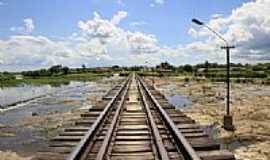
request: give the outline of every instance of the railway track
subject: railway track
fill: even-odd
[[[165,160],[202,160],[235,160],[234,156],[230,151],[220,149],[220,145],[212,140],[200,127],[195,121],[185,115],[181,112],[175,109],[175,107],[169,104],[165,97],[152,86],[148,84],[141,78],[134,74],[127,78],[122,84],[116,86],[103,97],[103,100],[94,107],[82,115],[80,120],[76,121],[74,127],[66,128],[59,136],[52,139],[48,150],[38,153],[36,159],[53,159],[82,160],[133,160],[137,159],[146,160],[160,159]]]

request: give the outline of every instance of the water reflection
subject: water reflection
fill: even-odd
[[[10,132],[16,135],[7,137],[0,136],[0,150],[8,150],[15,151],[19,153],[25,153],[30,155],[38,151],[46,144],[44,136],[39,130],[40,129],[24,123],[25,118],[29,117],[33,117],[33,113],[41,117],[47,115],[54,115],[54,113],[62,113],[85,106],[92,106],[93,101],[89,100],[90,97],[101,97],[106,91],[108,87],[107,85],[101,84],[94,82],[72,82],[68,85],[63,85],[59,87],[53,87],[48,85],[44,86],[28,86],[14,87],[11,89],[1,90],[1,94],[4,95],[9,99],[16,98],[16,96],[12,95],[8,96],[7,94],[14,93],[18,95],[23,95],[25,94],[24,98],[40,95],[46,94],[45,96],[25,103],[23,107],[17,107],[17,108],[0,113],[0,125],[5,126],[0,128],[0,132]],[[27,89],[35,90],[35,94],[31,94]],[[15,91],[20,92],[20,94]]]
[[[173,105],[178,109],[183,107],[187,107],[192,105],[192,103],[186,96],[182,95],[175,95],[171,96],[168,96],[167,98],[169,103]]]
[[[54,94],[52,93],[60,92],[64,90],[67,90],[81,86],[86,84],[83,82],[67,82],[69,83],[65,83],[53,85],[43,85],[39,86],[29,85],[25,85],[14,87],[0,88],[0,108],[2,109],[15,105],[19,103],[23,103],[30,100],[34,100],[34,99],[43,97],[49,94]]]

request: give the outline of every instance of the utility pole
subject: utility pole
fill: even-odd
[[[232,49],[236,47],[234,46],[230,46],[226,45],[228,46],[222,46],[221,49],[225,49],[226,50],[226,54],[227,70],[226,78],[227,86],[227,93],[226,97],[227,95],[226,102],[227,100],[226,107],[226,115],[224,115],[224,129],[229,130],[234,130],[233,122],[233,118],[231,114],[230,113],[230,49]]]
[[[209,31],[213,32],[218,38],[225,42],[226,45],[221,47],[221,49],[225,49],[226,51],[226,57],[227,67],[226,72],[227,70],[226,79],[227,88],[226,91],[227,91],[226,96],[226,113],[224,116],[223,127],[225,130],[232,131],[235,129],[233,123],[233,118],[231,114],[230,113],[230,49],[232,49],[236,47],[234,46],[230,46],[228,42],[223,38],[221,34],[217,32],[204,23],[197,19],[192,19],[192,22],[198,25],[206,27]]]

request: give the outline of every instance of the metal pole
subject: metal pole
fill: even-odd
[[[227,71],[226,78],[227,88],[226,92],[227,90],[226,107],[226,114],[224,116],[224,129],[231,131],[233,131],[235,129],[233,123],[233,118],[231,114],[230,116],[230,50],[231,48],[235,48],[234,46],[230,46],[226,45],[228,46],[222,47],[221,48],[226,50],[226,57],[227,67],[226,65],[227,70],[225,71]]]
[[[227,110],[226,108],[227,112],[228,117],[230,114],[230,49],[228,45],[226,48],[227,64]]]
[[[201,26],[205,26],[206,28],[212,32],[219,38],[223,41],[225,42],[226,46],[221,47],[221,49],[226,49],[227,68],[226,80],[227,86],[227,93],[226,110],[226,114],[224,116],[224,129],[229,130],[231,131],[235,129],[233,125],[233,119],[231,115],[230,114],[230,50],[231,48],[235,48],[235,46],[229,46],[228,42],[224,39],[222,35],[214,30],[210,27],[199,20],[194,18],[193,20],[192,18],[192,22],[196,24]]]

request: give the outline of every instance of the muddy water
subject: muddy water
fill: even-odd
[[[179,109],[183,107],[188,107],[192,105],[192,103],[186,96],[178,94],[175,95],[169,96],[167,96],[167,98],[169,103],[173,105],[178,109]]]
[[[69,89],[73,89],[77,87],[80,87],[86,84],[83,82],[79,82],[71,81],[71,82],[67,84],[63,84],[56,87],[57,86],[45,85],[38,86],[32,85],[24,85],[16,87],[0,88],[0,103],[1,109],[5,109],[9,107],[13,107],[13,106],[18,104],[27,102],[36,98],[38,98],[46,96],[47,94],[51,94],[63,91],[68,91]]]
[[[93,82],[70,82],[70,84],[62,86],[56,87],[47,86],[47,85],[38,87],[32,86],[24,86],[16,88],[12,88],[1,90],[1,95],[2,104],[6,104],[13,103],[17,101],[24,99],[32,99],[32,100],[17,104],[15,106],[4,108],[6,109],[13,108],[11,109],[0,112],[0,150],[5,151],[10,150],[18,153],[22,155],[31,155],[42,148],[46,143],[46,137],[36,128],[30,125],[25,126],[19,123],[28,117],[32,118],[34,113],[37,116],[52,115],[55,113],[60,113],[69,111],[73,109],[82,107],[83,106],[91,106],[91,100],[88,98],[95,97],[101,97],[106,91],[110,86],[104,84]],[[42,96],[38,98],[32,98],[38,96]],[[6,135],[6,133],[11,133],[10,135]]]
[[[172,84],[166,84],[168,85],[159,86],[159,88],[157,89],[161,90],[161,92],[165,93],[166,97],[168,100],[168,102],[176,107],[176,109],[179,109],[184,107],[188,107],[192,105],[192,102],[191,101],[186,95],[180,94],[176,92],[177,86],[178,85]]]

